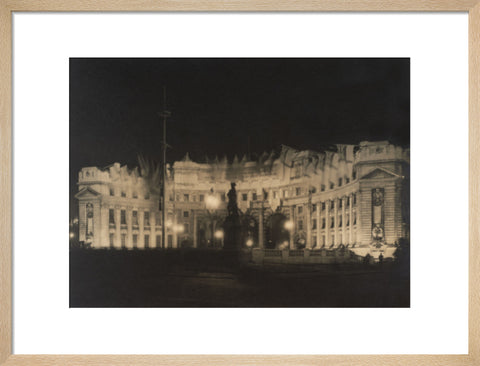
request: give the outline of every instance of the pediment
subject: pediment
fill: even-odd
[[[85,187],[75,195],[75,198],[80,199],[87,199],[96,198],[100,196],[101,196],[101,194],[93,189],[89,187]]]
[[[360,178],[363,179],[377,179],[396,178],[403,178],[402,176],[395,173],[389,170],[382,168],[377,168]]]

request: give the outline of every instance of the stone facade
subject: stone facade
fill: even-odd
[[[320,152],[308,150],[299,151],[283,145],[280,152],[265,153],[253,162],[246,157],[228,162],[226,158],[209,160],[202,163],[192,161],[188,155],[168,168],[166,190],[167,196],[166,247],[176,248],[185,246],[198,247],[219,247],[223,246],[222,225],[226,215],[227,195],[231,181],[236,183],[238,205],[245,223],[245,245],[258,248],[281,249],[326,249],[347,246],[360,255],[368,254],[390,256],[398,239],[409,237],[409,150],[382,141],[378,142],[363,142],[358,145],[338,145]],[[95,247],[155,248],[161,245],[161,215],[157,190],[152,189],[152,176],[116,163],[106,168],[86,167],[79,172],[79,191],[76,196],[79,201],[79,238]]]

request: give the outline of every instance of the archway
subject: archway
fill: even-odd
[[[285,227],[285,223],[289,220],[283,213],[276,212],[269,217],[266,222],[266,240],[265,247],[268,249],[275,249],[279,248],[288,247],[290,236],[289,231]]]

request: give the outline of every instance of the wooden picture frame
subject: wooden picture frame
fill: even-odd
[[[478,226],[480,207],[480,157],[480,60],[480,0],[353,0],[349,1],[319,0],[286,1],[282,0],[256,0],[234,1],[203,0],[198,2],[162,0],[155,2],[120,0],[87,0],[79,2],[72,0],[1,0],[0,9],[0,180],[0,363],[7,365],[134,365],[231,365],[235,364],[268,365],[304,365],[325,364],[334,365],[347,364],[376,365],[399,364],[434,365],[469,365],[480,364],[480,250],[477,243],[480,238]],[[121,11],[242,11],[302,11],[315,12],[319,11],[378,12],[410,11],[435,12],[468,12],[469,17],[469,209],[469,350],[467,355],[274,355],[26,355],[12,354],[12,137],[12,22],[13,12],[56,12],[60,11],[76,12]]]

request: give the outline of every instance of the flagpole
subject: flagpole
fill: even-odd
[[[166,204],[166,151],[167,147],[166,134],[166,126],[167,118],[171,116],[170,112],[166,110],[166,88],[164,85],[163,90],[163,110],[160,114],[161,117],[163,117],[163,128],[162,151],[162,161],[161,190],[161,194],[160,201],[161,199],[162,221],[162,249],[165,249],[166,245],[166,213],[167,209]]]

